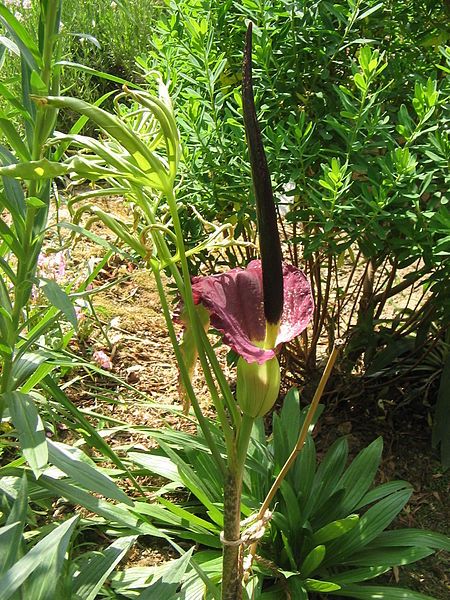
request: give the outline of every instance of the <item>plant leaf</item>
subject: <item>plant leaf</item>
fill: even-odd
[[[125,555],[137,538],[137,536],[120,537],[104,550],[97,554],[84,565],[80,573],[74,578],[73,585],[73,594],[80,600],[94,600],[108,576]]]
[[[390,531],[386,531],[380,534],[367,548],[403,546],[426,547],[436,550],[445,550],[450,553],[450,537],[443,534],[431,531],[411,528],[412,529],[399,529]]]
[[[379,437],[357,455],[345,472],[339,482],[338,487],[344,488],[345,492],[344,496],[339,505],[339,509],[343,516],[354,510],[354,508],[366,492],[372,483],[377,471],[380,462],[383,445],[383,439]]]
[[[394,493],[380,501],[375,505],[368,509],[366,513],[361,517],[357,525],[349,532],[331,543],[327,548],[327,558],[324,560],[327,565],[331,563],[336,564],[336,563],[348,558],[366,546],[382,532],[402,509],[411,496],[412,490],[406,489]]]
[[[155,600],[156,598],[159,600],[173,600],[176,591],[179,586],[189,564],[194,548],[192,547],[191,549],[178,559],[172,561],[167,565],[167,569],[165,573],[142,592],[139,596],[139,600]]]
[[[78,321],[74,306],[69,297],[66,293],[54,280],[41,278],[40,281],[45,282],[40,287],[40,288],[46,297],[53,306],[61,311],[76,331],[78,328]]]
[[[197,475],[187,462],[186,462],[174,451],[165,443],[160,440],[159,444],[161,448],[178,467],[180,475],[185,486],[203,503],[211,517],[218,525],[223,526],[223,515],[213,503],[209,496],[209,492],[205,484]]]
[[[366,566],[389,567],[407,564],[418,561],[428,556],[433,553],[432,549],[425,547],[410,547],[386,548],[381,546],[375,549],[365,549],[360,551],[355,555],[346,560],[340,561],[344,564],[350,564],[356,566]]]
[[[355,527],[359,521],[359,515],[354,514],[342,519],[336,520],[326,525],[313,534],[313,544],[322,544],[340,537]]]
[[[329,592],[341,589],[339,585],[332,582],[323,581],[314,579],[307,578],[304,582],[304,585],[307,591],[322,592]]]
[[[18,433],[22,451],[36,478],[38,478],[46,465],[48,460],[48,454],[47,441],[45,433],[44,426],[31,396],[17,391],[12,392],[6,392],[4,395],[7,400],[12,421]]]
[[[4,118],[0,118],[0,128],[7,139],[9,144],[16,154],[18,158],[22,161],[29,161],[31,158],[28,148],[23,141],[18,132],[12,121],[8,119]]]
[[[68,170],[68,166],[60,163],[50,161],[44,157],[43,159],[36,161],[30,161],[22,163],[15,163],[0,167],[0,175],[15,178],[28,180],[36,180],[40,181],[44,179],[50,179],[67,174]]]
[[[12,371],[12,375],[16,387],[21,386],[24,381],[49,359],[50,355],[44,350],[38,350],[34,352],[25,352],[21,355],[17,357],[13,364]],[[25,389],[20,391],[26,393]]]
[[[149,453],[139,452],[130,452],[127,456],[136,464],[144,468],[154,474],[158,475],[176,483],[183,484],[178,469],[170,458]]]
[[[337,594],[338,595],[363,600],[435,600],[435,598],[404,588],[400,588],[392,586],[370,586],[348,585],[341,588]],[[333,594],[335,592],[329,592]]]
[[[359,510],[359,509],[375,502],[389,495],[402,489],[412,489],[412,485],[405,481],[393,481],[380,485],[366,493],[356,506],[354,510]]]
[[[148,523],[142,522],[134,512],[127,508],[120,505],[115,505],[91,495],[85,491],[72,485],[66,481],[43,475],[40,480],[41,486],[63,497],[76,504],[79,504],[98,515],[106,519],[107,522],[114,523],[124,526],[134,533],[151,535],[168,539],[168,536],[162,531]]]
[[[139,487],[129,470],[119,457],[98,433],[97,431],[81,411],[76,408],[67,396],[50,376],[46,376],[41,384],[43,388],[47,390],[50,395],[66,410],[71,414],[79,425],[85,440],[92,446],[100,451],[103,455],[108,457],[118,468],[124,470],[137,489],[139,489]]]
[[[13,524],[19,526],[16,530],[15,535],[12,539],[10,538],[10,543],[8,547],[4,548],[0,545],[0,573],[2,573],[12,566],[22,555],[24,542],[22,536],[27,517],[28,501],[28,484],[26,474],[24,473],[16,498],[9,513],[6,521],[6,525]]]
[[[56,597],[54,593],[62,567],[64,556],[77,521],[79,517],[75,516],[61,524],[41,540],[24,556],[0,577],[0,600],[8,600],[33,573],[33,600],[42,600]]]
[[[333,578],[335,582],[342,586],[351,583],[356,583],[377,577],[382,574],[390,570],[392,567],[380,566],[367,566],[369,567],[364,567],[353,569],[336,574],[333,574]]]
[[[323,545],[318,545],[310,551],[304,560],[301,566],[300,571],[303,577],[307,577],[317,569],[320,565],[325,557],[326,551],[326,547]]]
[[[14,522],[0,528],[0,573],[5,572],[16,560],[16,553],[22,541],[22,524],[19,522]]]
[[[64,444],[48,440],[49,459],[53,464],[70,477],[77,483],[91,492],[97,492],[108,498],[114,499],[120,502],[133,506],[133,501],[115,484],[113,480],[81,459],[86,455],[79,449]]]
[[[435,411],[433,427],[432,440],[433,447],[437,447],[440,443],[441,461],[445,469],[450,468],[450,352],[449,352],[444,364],[441,376]]]
[[[346,438],[339,438],[330,448],[321,462],[317,470],[314,480],[311,492],[304,510],[306,517],[320,512],[323,504],[327,501],[332,493],[336,490],[337,484],[345,467],[348,454],[348,444]]]
[[[6,7],[3,3],[0,6],[0,18],[11,36],[17,44],[24,59],[32,71],[37,71],[41,63],[41,56],[34,40],[20,22]]]

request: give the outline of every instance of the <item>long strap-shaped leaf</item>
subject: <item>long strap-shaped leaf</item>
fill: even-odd
[[[65,554],[78,518],[75,516],[61,524],[34,546],[31,550],[0,577],[0,600],[8,600],[33,573],[40,569],[38,581],[34,581],[33,598],[54,598],[55,586],[57,582],[57,578],[61,573]]]
[[[96,106],[85,102],[79,99],[67,97],[55,97],[49,96],[44,99],[36,98],[36,101],[42,102],[49,106],[59,108],[67,108],[86,116],[113,138],[117,140],[129,153],[144,172],[155,172],[163,183],[167,178],[167,172],[158,157],[148,149],[144,143],[118,117]]]

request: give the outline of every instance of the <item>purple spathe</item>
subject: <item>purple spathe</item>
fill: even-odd
[[[264,315],[261,260],[253,260],[245,269],[236,268],[224,273],[203,277],[193,277],[192,284],[194,302],[205,306],[210,314],[211,325],[223,335],[223,341],[248,362],[261,364],[274,357],[277,347],[293,339],[305,329],[311,319],[314,307],[310,286],[306,277],[301,270],[287,263],[283,263],[284,302],[279,331],[276,340],[275,348],[265,349],[255,345],[264,341],[266,333],[266,323]]]

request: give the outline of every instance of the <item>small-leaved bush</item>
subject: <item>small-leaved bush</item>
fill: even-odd
[[[449,56],[443,24],[450,20],[447,4],[423,2],[420,20],[413,4],[375,1],[300,3],[251,1],[216,4],[173,0],[157,23],[153,41],[154,51],[137,59],[143,69],[162,69],[174,99],[183,145],[183,162],[178,194],[184,205],[182,216],[188,245],[195,245],[204,234],[205,219],[231,225],[236,239],[255,242],[255,207],[244,151],[242,119],[240,55],[246,19],[255,22],[255,83],[261,125],[285,240],[285,258],[306,268],[315,293],[316,308],[312,332],[290,347],[288,365],[295,376],[313,373],[318,361],[338,337],[348,340],[341,367],[344,371],[383,373],[383,383],[402,374],[396,363],[421,364],[436,343],[447,344],[450,310],[447,288],[450,220],[448,197],[450,147],[448,130]],[[228,263],[242,265],[255,255],[250,245],[213,254],[202,252],[190,259],[194,269]],[[436,365],[437,382],[442,373],[446,355]],[[445,464],[450,464],[447,451],[442,456]],[[204,216],[201,221],[192,205]]]

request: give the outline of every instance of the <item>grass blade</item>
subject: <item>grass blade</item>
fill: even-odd
[[[337,592],[329,592],[329,593],[362,600],[435,600],[434,598],[405,588],[396,588],[392,586],[368,586],[348,585],[350,586],[345,586]]]
[[[81,450],[61,443],[54,442],[49,440],[48,442],[49,458],[52,463],[76,482],[89,491],[98,493],[104,496],[132,506],[133,502],[114,482],[113,480],[88,463],[88,459]]]
[[[163,575],[143,591],[139,596],[139,600],[155,600],[156,598],[159,600],[173,600],[174,597],[189,564],[194,548],[192,548],[178,559],[172,561],[167,565],[167,569]]]

